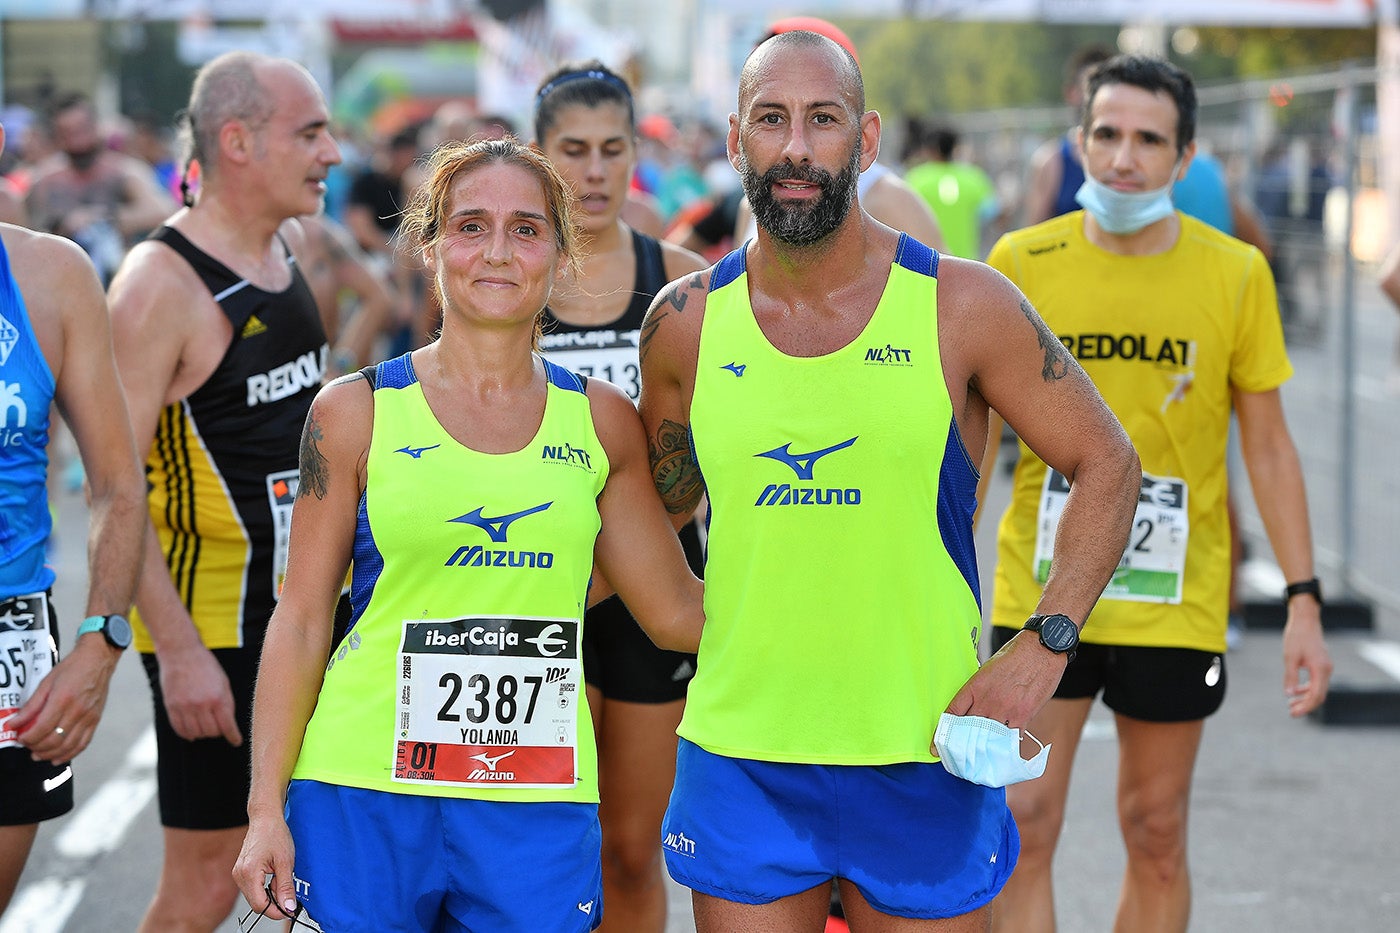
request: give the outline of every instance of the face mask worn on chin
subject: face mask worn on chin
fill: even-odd
[[[1086,172],[1084,182],[1076,193],[1076,200],[1106,232],[1117,235],[1132,234],[1172,214],[1174,209],[1170,194],[1180,166],[1179,160],[1173,168],[1170,181],[1161,188],[1140,192],[1122,192],[1103,184]]]
[[[935,748],[946,770],[955,776],[973,783],[996,788],[1040,777],[1044,772],[1051,746],[1043,744],[1028,732],[1024,734],[1041,747],[1033,759],[1023,759],[1020,754],[1021,730],[1011,728],[993,720],[975,716],[957,716],[944,713],[940,716],[934,739]]]

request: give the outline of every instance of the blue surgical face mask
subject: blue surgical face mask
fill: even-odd
[[[1022,759],[1020,751],[1022,732],[992,720],[974,716],[956,716],[945,713],[940,716],[934,739],[935,748],[946,770],[955,776],[973,783],[996,788],[1036,778],[1043,775],[1051,746],[1043,744],[1028,732],[1024,734],[1041,747],[1033,759]]]
[[[1086,171],[1085,180],[1076,194],[1076,201],[1091,214],[1102,229],[1111,234],[1124,235],[1135,233],[1153,223],[1171,215],[1174,209],[1170,194],[1180,166],[1178,159],[1167,184],[1158,189],[1140,192],[1123,192],[1101,183]]]

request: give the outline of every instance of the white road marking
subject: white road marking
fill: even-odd
[[[0,922],[0,933],[60,933],[80,901],[86,884],[83,863],[115,849],[130,826],[156,793],[155,769],[156,749],[153,727],[148,727],[134,743],[118,773],[100,786],[86,802],[62,820],[62,828],[55,840],[55,852],[66,860],[57,864],[53,875],[28,883],[18,891]]]
[[[1282,572],[1274,562],[1260,559],[1251,559],[1243,562],[1240,567],[1240,583],[1246,590],[1264,594],[1276,594],[1281,599],[1287,582]]]
[[[1393,679],[1400,681],[1400,644],[1393,642],[1377,641],[1363,643],[1358,649],[1358,654],[1363,658],[1381,669]]]
[[[129,827],[157,792],[154,776],[131,777],[118,775],[105,782],[85,804],[64,821],[63,829],[55,840],[55,851],[66,858],[80,860],[91,858],[115,849]]]
[[[1091,719],[1085,722],[1081,735],[1081,741],[1093,741],[1116,740],[1117,736],[1115,724],[1111,720]]]
[[[0,933],[59,933],[80,901],[85,885],[82,879],[45,878],[27,885],[18,892],[0,920]]]

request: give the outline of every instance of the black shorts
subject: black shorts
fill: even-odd
[[[250,779],[251,717],[253,693],[261,642],[259,637],[253,646],[211,650],[229,680],[235,708],[235,718],[245,742],[236,748],[221,736],[186,741],[174,731],[167,714],[160,685],[159,664],[156,654],[140,654],[152,692],[158,755],[158,801],[161,824],[166,827],[199,830],[225,829],[246,825]]]
[[[221,736],[188,741],[176,734],[168,718],[160,686],[159,663],[155,654],[140,655],[153,696],[158,756],[158,802],[162,826],[186,829],[223,829],[247,825],[247,803],[250,786],[252,701],[263,636],[259,631],[244,648],[216,649],[211,650],[228,678],[234,702],[236,721],[244,739],[243,746],[234,747]],[[349,620],[349,599],[342,596],[336,607],[332,644],[332,651]]]
[[[696,669],[696,655],[658,649],[633,618],[619,598],[614,596],[588,610],[585,619],[583,643],[583,665],[586,684],[600,688],[606,699],[635,703],[656,704],[683,699]],[[703,557],[696,524],[691,520],[678,532],[688,563],[697,575],[702,573]]]
[[[29,825],[55,818],[71,811],[74,805],[73,769],[69,763],[55,764],[45,761],[33,761],[30,750],[24,747],[0,748],[0,825]],[[57,659],[58,631],[56,615],[51,597],[48,602],[48,626]]]
[[[1061,699],[1095,698],[1102,689],[1104,703],[1115,712],[1139,720],[1155,722],[1184,722],[1204,719],[1218,710],[1223,701],[1227,681],[1224,654],[1190,649],[1101,645],[1080,642],[1074,659],[1066,668],[1054,697]],[[992,651],[997,651],[1017,633],[1017,628],[993,627]]]

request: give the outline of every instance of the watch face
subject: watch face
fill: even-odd
[[[127,619],[123,616],[114,614],[107,617],[106,622],[105,634],[108,640],[115,646],[123,649],[129,646],[132,640],[132,629]]]
[[[1076,646],[1078,642],[1078,631],[1072,620],[1061,614],[1045,616],[1040,625],[1039,633],[1043,644],[1051,650],[1060,653],[1068,651]]]

